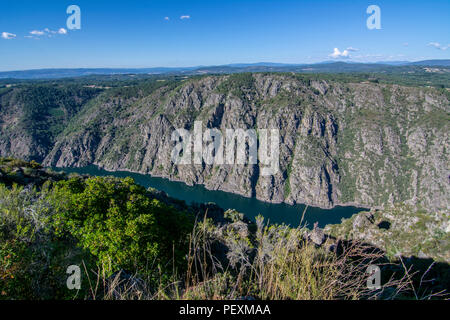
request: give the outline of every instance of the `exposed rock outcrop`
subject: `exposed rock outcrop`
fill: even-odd
[[[67,121],[66,129],[43,146],[39,141],[20,136],[19,123],[20,105],[2,102],[0,110],[0,154],[40,160],[48,167],[78,167],[94,164],[111,171],[125,170],[163,177],[193,185],[202,183],[209,189],[230,192],[271,202],[301,203],[328,208],[338,205],[351,204],[370,207],[405,201],[412,205],[420,205],[429,209],[448,209],[450,189],[449,178],[449,118],[450,104],[446,95],[432,88],[408,87],[370,83],[347,83],[321,80],[310,81],[294,75],[254,74],[253,75],[207,76],[188,80],[176,86],[161,86],[154,90],[130,96],[123,95],[120,91],[106,91],[81,107]],[[216,128],[224,132],[228,129],[278,129],[280,133],[280,172],[272,176],[262,176],[260,165],[176,165],[170,160],[174,145],[171,136],[175,129],[193,130],[195,121],[202,121],[204,128]],[[8,133],[8,128],[16,122],[15,134]]]

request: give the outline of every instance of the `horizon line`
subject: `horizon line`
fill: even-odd
[[[242,62],[223,64],[206,65],[186,66],[164,66],[142,67],[72,67],[47,67],[26,69],[4,70],[0,70],[0,73],[15,72],[44,71],[42,70],[74,70],[79,69],[83,70],[96,69],[101,69],[105,70],[110,69],[117,69],[121,70],[132,69],[140,70],[149,69],[196,69],[200,68],[223,67],[227,67],[239,65],[259,65],[264,66],[264,64],[273,64],[281,66],[302,66],[337,63],[356,64],[387,64],[396,62],[397,63],[415,63],[425,61],[446,61],[450,59],[423,59],[419,60],[392,60],[371,62],[342,60],[326,60],[318,62],[306,63],[293,63],[271,62]]]

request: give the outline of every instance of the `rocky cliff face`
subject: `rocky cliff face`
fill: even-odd
[[[80,101],[80,110],[67,120],[64,130],[44,146],[38,141],[17,141],[10,133],[11,127],[20,135],[14,118],[20,108],[17,104],[2,102],[0,110],[0,156],[34,157],[45,165],[58,167],[96,165],[111,171],[126,170],[164,177],[192,184],[203,184],[209,189],[226,191],[273,202],[304,203],[327,208],[343,204],[356,204],[369,207],[404,201],[415,206],[420,205],[430,210],[449,208],[449,117],[450,105],[447,95],[434,89],[370,83],[349,83],[320,80],[314,81],[291,75],[244,74],[228,76],[210,76],[189,79],[175,86],[161,85],[151,92],[128,95],[119,90],[109,90],[98,95],[87,103]],[[260,165],[175,165],[170,158],[175,144],[171,139],[172,132],[180,127],[192,131],[195,121],[202,121],[204,128],[216,128],[224,132],[229,129],[278,129],[280,133],[280,172],[273,176],[262,176]],[[42,148],[43,152],[32,152],[33,148]]]
[[[372,210],[369,212],[362,212],[348,219],[344,219],[340,224],[332,225],[328,225],[325,231],[335,237],[341,239],[363,241],[383,250],[393,259],[401,255],[408,257],[417,257],[421,259],[426,259],[431,258],[436,261],[450,263],[450,214],[448,210],[436,211],[431,214],[404,204],[397,204],[393,206],[387,206],[382,210]]]

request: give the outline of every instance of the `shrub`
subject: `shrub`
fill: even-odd
[[[187,234],[192,228],[188,215],[162,203],[156,199],[152,199],[144,188],[135,184],[132,178],[119,179],[100,177],[95,177],[84,180],[80,178],[73,178],[58,183],[55,188],[55,202],[58,207],[57,213],[54,217],[54,224],[58,234],[62,235],[68,232],[78,240],[81,246],[98,258],[98,264],[109,274],[122,269],[134,271],[150,276],[156,269],[162,270],[164,275],[173,271],[173,267],[182,266],[187,248]]]
[[[34,300],[49,299],[71,299],[78,293],[70,292],[66,286],[66,270],[69,265],[76,264],[83,261],[89,266],[90,256],[75,246],[73,239],[67,238],[56,239],[52,229],[48,222],[53,211],[48,199],[47,192],[40,193],[34,190],[29,190],[14,185],[10,190],[0,183],[0,299],[30,299]],[[84,296],[83,291],[79,296]]]

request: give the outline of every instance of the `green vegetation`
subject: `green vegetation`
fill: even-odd
[[[38,139],[48,139],[49,143],[61,132],[65,125],[79,110],[84,103],[100,92],[100,90],[75,86],[55,87],[48,85],[31,85],[22,90],[18,91],[16,99],[23,105],[23,115],[21,121],[23,128],[30,130],[30,134]]]
[[[217,89],[218,92],[222,94],[228,94],[230,93],[235,96],[239,98],[245,98],[246,94],[253,91],[255,79],[254,80],[253,74],[249,73],[241,73],[239,74],[234,74],[228,77],[225,81],[221,83]]]
[[[101,270],[106,277],[119,270],[131,270],[146,278],[149,284],[159,283],[163,279],[168,279],[176,272],[182,272],[186,264],[185,257],[188,250],[188,234],[192,230],[193,218],[190,214],[176,209],[154,198],[150,192],[135,184],[132,179],[98,178],[84,178],[78,176],[56,182],[47,181],[40,189],[27,189],[14,183],[10,188],[0,182],[0,293],[3,298],[38,299],[65,299],[73,296],[65,287],[65,270],[70,265],[86,265],[88,270]],[[20,168],[41,168],[35,163],[27,163],[18,160],[0,159],[2,173]],[[83,294],[87,294],[88,284],[85,282]]]
[[[58,235],[70,234],[78,240],[81,246],[98,258],[98,262],[108,274],[120,269],[135,270],[141,274],[147,272],[153,264],[161,270],[165,270],[176,262],[177,267],[183,265],[183,257],[187,249],[186,236],[191,229],[191,220],[186,213],[179,212],[155,199],[151,199],[144,187],[137,186],[130,177],[122,180],[111,178],[103,178],[95,177],[84,180],[78,177],[57,183],[53,190],[53,195],[55,199],[55,213],[53,222]]]
[[[52,204],[49,200],[49,191],[26,190],[22,187],[16,186],[9,188],[0,183],[0,299],[72,299],[75,294],[70,292],[64,284],[66,280],[65,273],[67,266],[74,264],[78,264],[82,261],[89,266],[93,263],[92,256],[77,246],[73,238],[69,237],[56,237],[50,220],[52,215]],[[88,286],[87,280],[82,285]]]
[[[295,77],[301,80],[306,81],[318,80],[333,81],[344,83],[357,83],[366,82],[378,84],[395,84],[405,86],[428,86],[440,89],[450,87],[450,72],[436,73],[431,73],[427,72],[421,67],[400,67],[395,70],[382,72],[364,72],[342,73],[335,72],[331,73],[300,73],[295,75]]]
[[[330,238],[319,247],[311,241],[311,231],[302,227],[293,229],[283,225],[266,225],[262,217],[258,217],[256,224],[249,224],[241,213],[235,210],[221,211],[213,205],[188,207],[182,202],[163,196],[155,190],[139,187],[131,178],[93,177],[73,175],[59,180],[50,179],[32,188],[15,183],[11,184],[4,173],[22,169],[25,178],[30,178],[25,169],[29,168],[33,176],[53,177],[53,173],[41,168],[38,164],[0,158],[0,239],[0,299],[234,299],[245,296],[271,300],[310,299],[367,299],[422,298],[439,297],[442,292],[419,291],[412,289],[415,282],[400,264],[391,264],[378,249],[356,242],[343,246]],[[377,290],[367,288],[365,271],[367,266],[374,263],[382,265],[385,273],[382,288]],[[83,269],[81,290],[71,291],[66,288],[66,268],[71,265],[78,265]],[[420,220],[412,227],[427,228],[428,222]],[[194,224],[194,212],[201,219]]]

